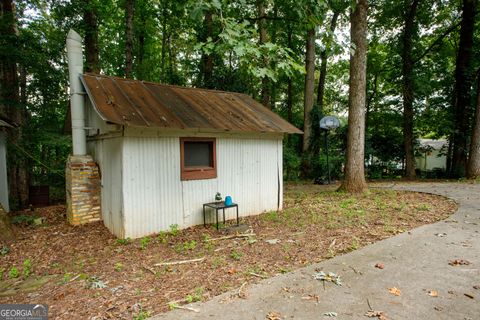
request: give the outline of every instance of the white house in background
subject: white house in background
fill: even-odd
[[[238,203],[240,216],[254,215],[265,211],[282,209],[283,196],[282,165],[282,139],[286,133],[303,133],[292,125],[245,94],[166,85],[93,74],[82,74],[81,80],[87,94],[86,105],[87,151],[98,164],[101,177],[101,215],[106,226],[117,236],[135,238],[166,230],[174,223],[183,228],[203,223],[202,204],[213,201],[217,192],[231,196],[234,202]],[[235,210],[226,210],[227,219],[235,217]]]
[[[419,139],[419,145],[418,149],[419,154],[416,158],[416,168],[425,171],[430,171],[436,168],[439,168],[445,170],[446,168],[446,157],[445,153],[448,146],[448,141],[443,139],[442,140],[426,139]]]
[[[5,130],[11,126],[6,122],[0,119],[0,203],[7,213],[9,212],[9,208],[8,185],[7,174],[6,159],[6,134]]]

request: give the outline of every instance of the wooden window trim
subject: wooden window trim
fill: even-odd
[[[217,177],[217,172],[216,149],[216,138],[191,137],[184,137],[180,139],[180,150],[181,172],[181,181],[190,180],[212,179]],[[199,142],[212,142],[212,146],[213,160],[212,158],[213,167],[208,166],[190,167],[185,167],[185,163],[184,158],[185,154],[184,149],[185,142]]]

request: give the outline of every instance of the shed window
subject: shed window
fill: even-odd
[[[214,138],[180,138],[181,160],[181,179],[184,180],[209,179],[217,177],[216,168],[216,142]]]

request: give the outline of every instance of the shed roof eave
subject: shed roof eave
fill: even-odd
[[[125,136],[141,136],[150,137],[154,136],[158,137],[167,136],[194,136],[198,135],[205,136],[214,136],[245,137],[271,138],[282,138],[287,134],[282,132],[258,132],[219,130],[208,128],[189,128],[185,129],[177,128],[141,127],[124,126],[124,132]]]

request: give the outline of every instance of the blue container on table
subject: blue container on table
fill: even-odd
[[[232,199],[231,196],[226,196],[225,199],[225,205],[228,206],[232,205],[233,201],[232,203]]]

